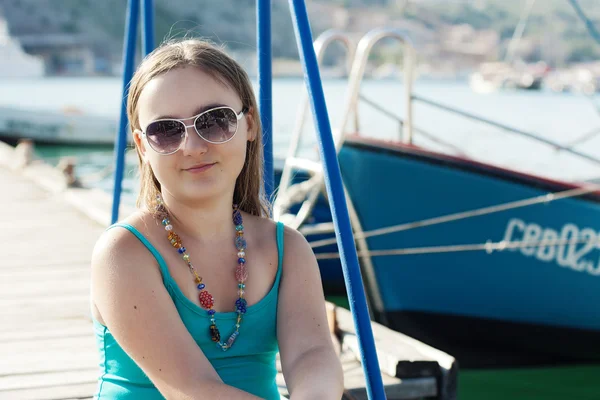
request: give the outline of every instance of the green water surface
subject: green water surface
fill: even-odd
[[[459,400],[600,400],[600,365],[584,365],[580,366],[549,367],[543,368],[528,368],[469,370],[460,370],[458,384]],[[348,298],[341,296],[328,296],[327,300],[341,307],[349,309]]]

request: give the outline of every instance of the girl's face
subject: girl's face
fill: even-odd
[[[247,142],[254,140],[256,134],[252,128],[252,117],[247,112],[238,122],[237,132],[232,139],[224,143],[216,144],[208,142],[199,136],[193,126],[194,120],[190,119],[183,121],[189,126],[180,149],[171,155],[161,155],[150,147],[147,138],[139,131],[134,132],[134,139],[144,162],[149,164],[161,185],[163,194],[171,196],[178,200],[186,203],[206,200],[222,196],[232,197],[236,180],[244,164]],[[220,106],[229,106],[239,114],[244,106],[235,91],[194,66],[174,69],[154,78],[148,82],[141,92],[138,104],[139,123],[143,131],[153,121],[167,118],[182,119],[189,118],[209,109]]]

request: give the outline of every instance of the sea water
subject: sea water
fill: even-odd
[[[591,180],[600,177],[600,162],[594,162],[522,136],[415,101],[413,105],[413,125],[430,135],[414,133],[414,143],[425,148],[463,156],[528,173],[566,181]],[[555,143],[567,146],[600,127],[600,96],[588,97],[581,95],[547,91],[503,91],[485,94],[474,93],[464,81],[418,80],[414,85],[414,94],[517,129],[528,132]],[[17,107],[31,111],[31,119],[35,118],[35,110],[53,110],[76,109],[83,113],[113,119],[116,127],[122,99],[121,78],[47,78],[43,79],[0,80],[0,106]],[[296,122],[304,87],[303,79],[275,79],[273,86],[273,139],[275,157],[284,157]],[[39,146],[38,153],[50,162],[55,162],[63,155],[75,156],[78,162],[77,173],[95,186],[108,190],[112,188],[110,168],[115,160],[110,147]],[[351,118],[346,130],[354,131],[356,120],[361,134],[381,139],[395,140],[401,137],[401,127],[397,119],[384,114],[362,101],[358,109],[358,118]],[[402,83],[391,80],[365,80],[360,94],[401,119],[405,117],[405,104]],[[342,79],[328,79],[323,82],[332,129],[339,130],[348,93],[346,81]],[[303,154],[312,158],[316,157],[317,143],[309,110],[302,144]],[[125,177],[125,201],[132,201],[132,193],[136,191],[135,176],[136,157],[131,151],[127,158],[129,168]],[[574,150],[600,160],[600,137],[600,133],[574,146]]]

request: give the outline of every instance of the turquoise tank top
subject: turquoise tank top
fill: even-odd
[[[280,398],[276,382],[276,355],[278,351],[276,324],[278,292],[281,275],[283,255],[283,224],[277,223],[278,268],[273,286],[266,296],[256,304],[248,307],[237,339],[234,346],[225,353],[212,342],[208,333],[209,318],[205,310],[191,301],[185,296],[169,273],[165,260],[144,236],[130,224],[113,224],[109,229],[118,226],[128,229],[143,243],[154,256],[158,262],[165,286],[173,300],[183,322],[224,383],[268,400]],[[100,374],[95,399],[138,399],[151,400],[164,398],[138,365],[131,359],[119,345],[106,326],[93,319],[94,328],[100,359]],[[237,314],[233,312],[218,312],[214,315],[218,325],[224,327],[225,332],[230,330],[225,327],[234,325]]]

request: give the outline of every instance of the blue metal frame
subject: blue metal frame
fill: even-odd
[[[125,152],[127,144],[127,128],[128,122],[126,108],[126,101],[129,83],[133,74],[137,35],[139,16],[140,0],[128,0],[128,4],[126,22],[126,34],[124,43],[123,56],[124,61],[123,66],[123,77],[121,103],[121,109],[118,135],[116,139],[115,155],[116,163],[114,182],[113,198],[111,224],[117,222],[119,215],[119,210],[122,187],[122,182],[125,165]]]
[[[263,135],[264,167],[264,184],[266,197],[270,200],[273,193],[274,187],[273,151],[272,128],[273,115],[272,110],[272,56],[271,27],[271,0],[258,0],[256,9],[257,27],[257,48],[259,99],[259,105]]]
[[[155,46],[154,29],[154,0],[140,0],[142,9],[142,27],[143,35],[142,50],[144,55],[148,55],[151,51],[152,52]]]
[[[363,368],[365,373],[367,390],[369,399],[382,399],[386,398],[377,356],[368,308],[358,261],[340,170],[330,124],[317,60],[313,45],[312,33],[304,0],[289,0],[297,43],[302,61],[308,91],[310,96],[313,115],[318,134],[320,154],[324,163],[325,179],[336,235],[350,305],[358,338]]]
[[[595,41],[600,45],[600,32],[596,28],[592,21],[587,17],[578,3],[577,0],[568,0],[575,10],[580,19],[583,21],[590,34]]]

